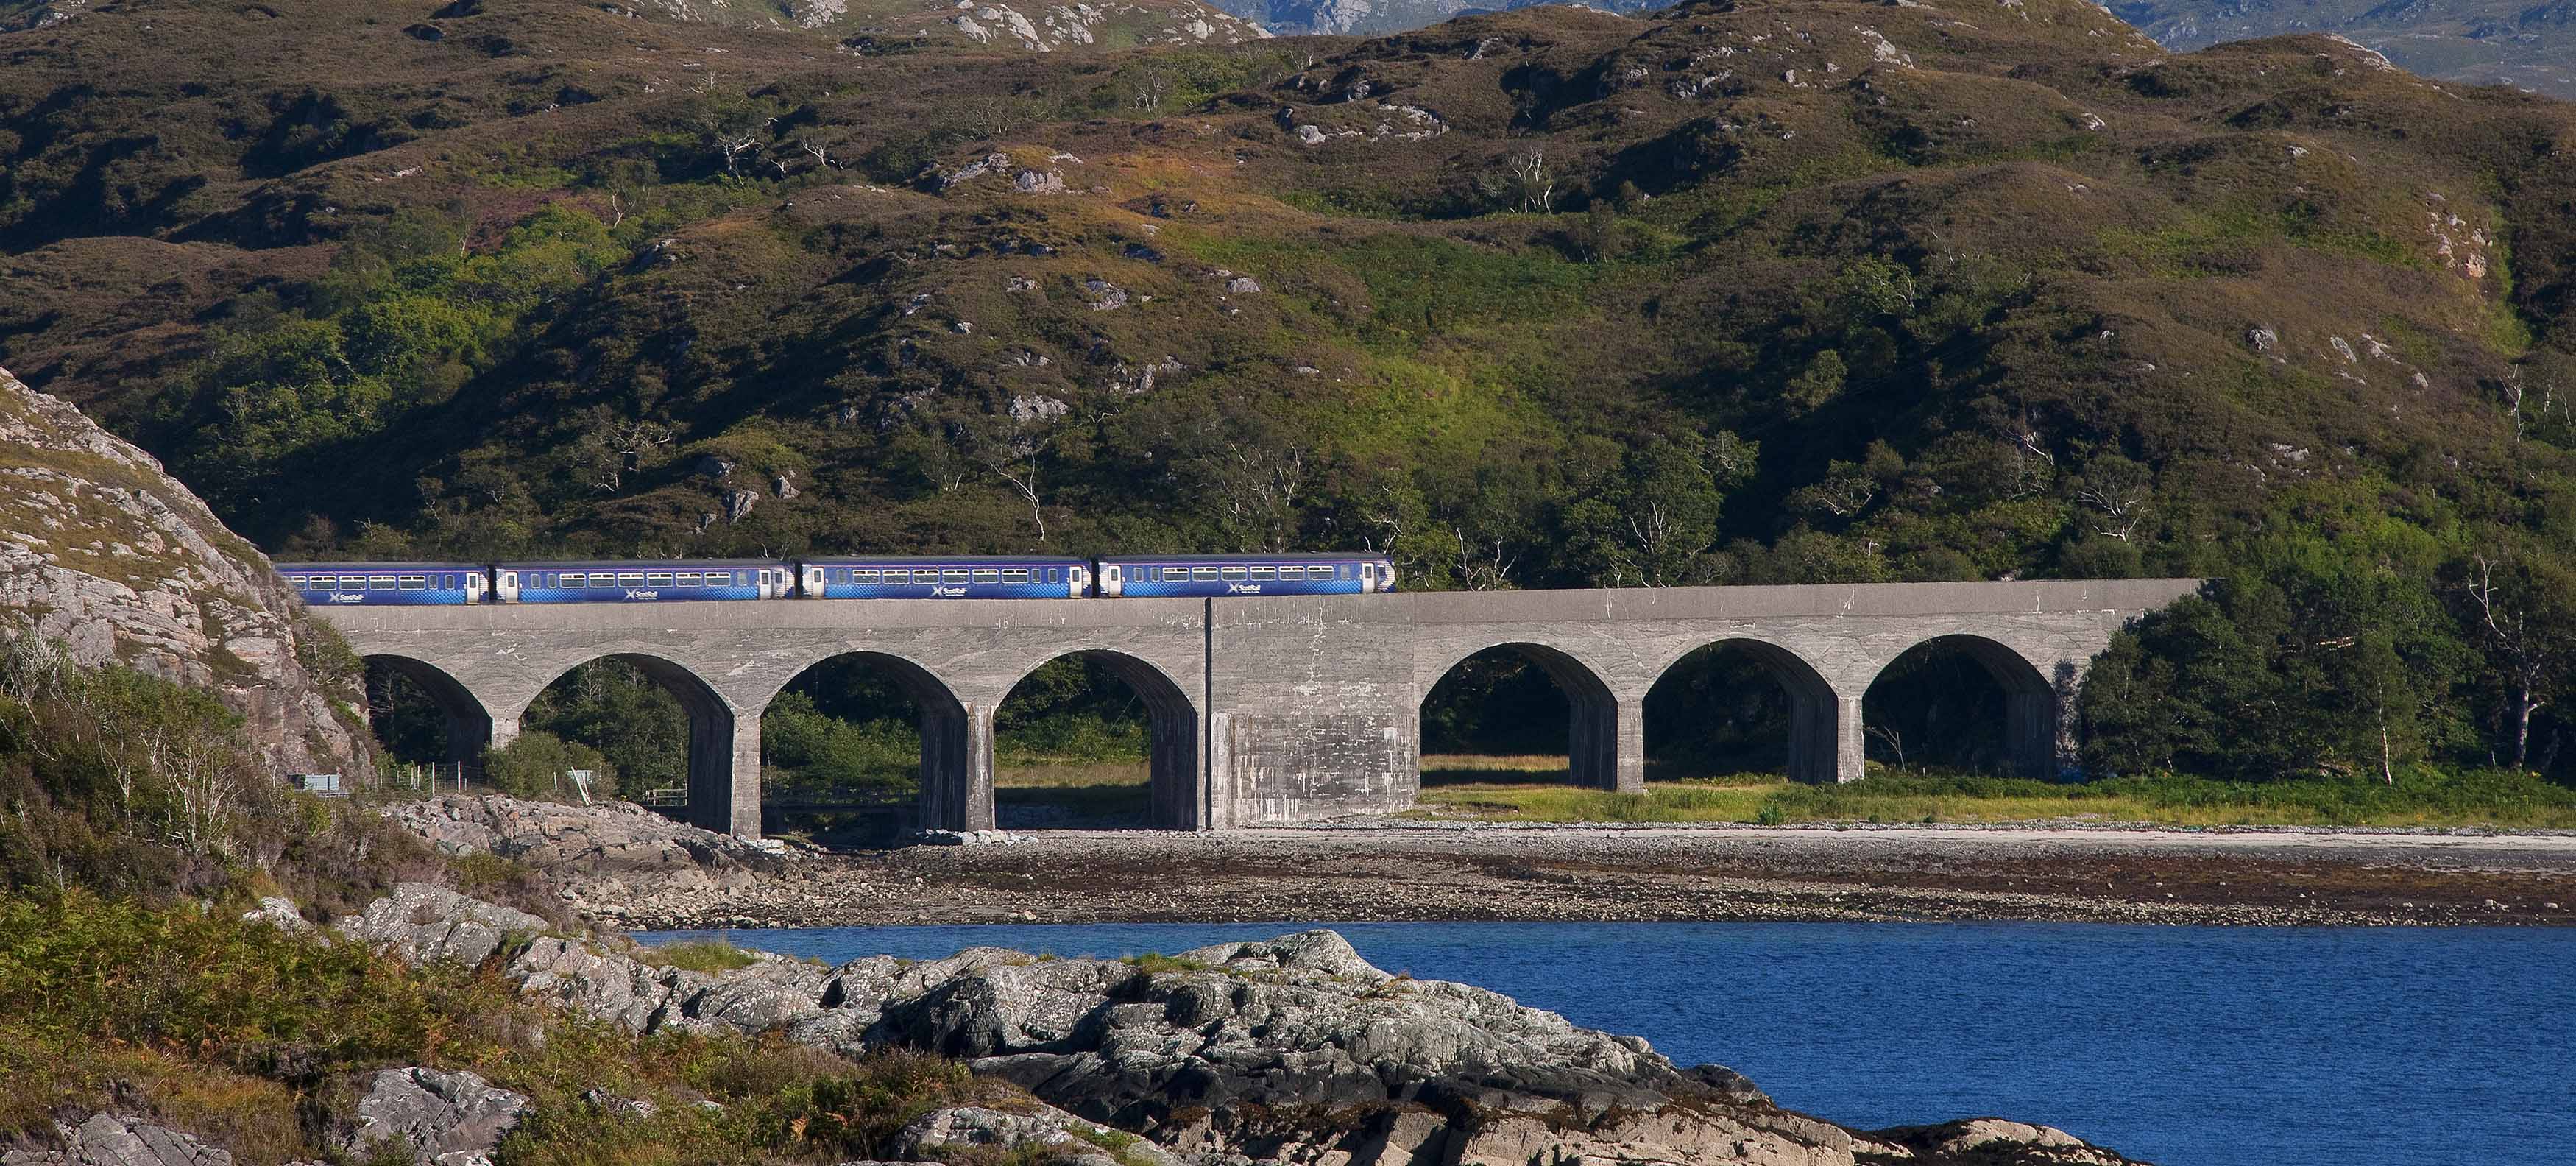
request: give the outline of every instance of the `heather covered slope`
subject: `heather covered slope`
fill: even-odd
[[[2286,607],[2369,628],[2408,596],[2407,691],[2440,692],[2442,749],[2496,741],[2503,696],[2448,650],[2505,651],[2461,604],[2479,552],[2557,562],[2576,541],[2567,319],[2569,106],[2425,80],[2327,37],[2238,43],[2178,57],[2085,3],[1708,3],[1632,18],[1555,7],[1476,17],[1385,39],[1009,54],[955,41],[849,46],[806,29],[618,18],[553,0],[485,5],[521,57],[347,20],[316,33],[348,66],[261,62],[294,38],[227,39],[213,5],[152,6],[203,31],[128,54],[141,6],[0,37],[0,120],[13,135],[0,356],[142,439],[255,541],[293,552],[461,554],[1390,546],[1421,586],[1509,586],[2130,574],[2289,575],[2374,598]],[[2283,642],[2346,642],[2351,630],[2317,626]]]

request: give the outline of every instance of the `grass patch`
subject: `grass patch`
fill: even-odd
[[[2176,827],[2276,826],[2576,828],[2576,791],[2530,776],[2483,770],[2451,774],[2427,769],[2403,774],[2394,786],[2370,780],[2217,781],[2175,776],[2136,777],[2072,784],[1976,775],[1882,774],[1838,786],[1799,785],[1771,775],[1740,775],[1650,783],[1638,794],[1504,780],[1433,782],[1428,758],[1424,791],[1414,816],[1531,822],[1740,823],[1773,825],[1835,822],[1985,824],[2019,822],[2134,823]],[[1495,778],[1510,770],[1486,769]]]
[[[1122,962],[1149,974],[1209,971],[1209,965],[1199,961],[1179,958],[1151,952],[1123,958]]]
[[[1054,789],[1133,785],[1142,786],[1150,782],[1150,768],[1145,762],[1093,762],[1020,755],[997,757],[995,780],[997,787],[1015,789]]]
[[[748,967],[758,962],[754,955],[722,940],[700,940],[646,948],[639,955],[648,964],[713,975]]]

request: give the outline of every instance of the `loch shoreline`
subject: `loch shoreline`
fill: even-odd
[[[623,927],[655,929],[1058,922],[1483,921],[2043,921],[2235,926],[2576,926],[2576,833],[2267,828],[2192,830],[2083,826],[1458,826],[1379,821],[1196,834],[1146,831],[1034,831],[978,845],[827,851],[793,848],[787,858],[716,881],[605,877],[577,880],[574,905]]]

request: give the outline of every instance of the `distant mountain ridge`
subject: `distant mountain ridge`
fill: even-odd
[[[2400,66],[2425,76],[2477,84],[2506,84],[2563,97],[2576,97],[2576,0],[2217,0],[2114,0],[2101,6],[2174,51],[2191,51],[2224,42],[2306,32],[2338,34],[2384,54]],[[1221,8],[1276,35],[1380,35],[1413,30],[1476,12],[1515,10],[1563,0],[1214,0]],[[1667,8],[1672,0],[1590,0],[1563,5],[1626,15]]]
[[[1589,0],[1575,4],[1561,0],[1213,0],[1220,7],[1277,35],[1376,35],[1415,30],[1464,15],[1515,10],[1549,4],[1614,13],[1643,12],[1668,6],[1674,0]]]
[[[2564,0],[2248,0],[2114,0],[2109,10],[2176,51],[2190,51],[2223,42],[2302,32],[2339,34],[2385,54],[2396,64],[2423,75],[2476,84],[2505,84],[2562,97],[2576,97],[2576,4]]]

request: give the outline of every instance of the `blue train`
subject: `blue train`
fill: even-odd
[[[1358,594],[1395,590],[1392,562],[1381,557],[1322,554],[1290,554],[1270,556],[1214,555],[1124,556],[1097,560],[1100,596],[1116,597]]]
[[[381,562],[373,563],[277,563],[277,574],[311,606],[376,605],[450,605],[489,602],[490,568],[471,564],[411,562]]]
[[[570,561],[496,563],[279,563],[278,574],[311,605],[411,605],[505,603],[644,602],[782,599],[1203,597],[1382,593],[1397,590],[1395,567],[1386,556],[1340,553],[1294,553],[1277,555],[1144,555],[1097,558],[1014,556],[863,556],[790,561],[746,560]]]

